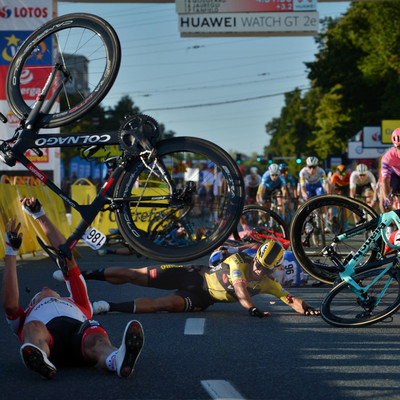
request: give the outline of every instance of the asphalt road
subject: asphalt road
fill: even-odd
[[[53,381],[47,381],[24,367],[19,356],[19,341],[13,336],[4,319],[0,324],[0,345],[1,351],[0,376],[2,400],[37,399],[123,400],[128,399],[266,399],[281,400],[296,399],[364,399],[400,399],[400,317],[396,314],[392,321],[358,329],[338,329],[327,324],[319,317],[305,317],[295,313],[288,307],[271,296],[262,295],[254,298],[258,307],[274,314],[269,318],[259,319],[249,317],[239,304],[216,304],[204,312],[173,314],[168,313],[132,315],[113,313],[96,317],[108,331],[111,340],[118,348],[126,322],[135,317],[143,324],[146,336],[145,345],[131,379],[124,380],[95,368],[82,368],[60,369]],[[26,306],[31,296],[46,285],[66,294],[65,285],[51,279],[55,266],[51,261],[40,256],[19,259],[20,294],[22,307]],[[169,292],[129,285],[115,286],[102,282],[88,281],[88,287],[91,300],[105,299],[123,301],[139,297],[156,297]],[[79,248],[83,257],[77,261],[82,270],[95,267],[116,265],[136,267],[155,264],[151,261],[133,256],[111,256],[99,257],[88,248]],[[305,299],[314,306],[318,306],[328,288],[307,286],[290,290],[294,294]],[[0,260],[0,270],[5,265]]]

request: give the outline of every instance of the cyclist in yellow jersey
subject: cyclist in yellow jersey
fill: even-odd
[[[260,293],[267,293],[275,296],[299,313],[306,315],[320,315],[318,311],[301,299],[292,295],[282,287],[280,283],[272,277],[274,270],[278,268],[282,262],[284,251],[280,244],[274,241],[267,241],[258,249],[255,258],[243,252],[234,253],[217,266],[199,265],[164,265],[135,269],[118,267],[82,272],[83,278],[88,279],[103,280],[113,284],[120,284],[131,283],[136,285],[176,291],[175,293],[161,298],[139,298],[135,300],[121,303],[115,303],[103,301],[93,302],[94,314],[112,311],[134,313],[147,313],[163,311],[173,312],[196,311],[203,310],[217,302],[239,302],[252,316],[263,317],[271,313],[259,310],[252,301],[251,297]]]

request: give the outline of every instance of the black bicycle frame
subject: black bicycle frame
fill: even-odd
[[[40,148],[69,147],[94,147],[98,147],[115,144],[119,144],[120,131],[112,131],[98,132],[89,134],[85,133],[71,134],[39,134],[35,131],[26,128],[21,131],[17,140],[13,147],[8,150],[9,153],[43,183],[47,186],[67,203],[79,212],[83,220],[81,220],[65,243],[58,248],[70,259],[72,256],[72,250],[98,214],[106,204],[128,202],[143,201],[146,207],[168,207],[168,203],[164,204],[159,202],[161,200],[171,200],[173,195],[146,196],[123,198],[114,198],[113,194],[117,183],[124,172],[130,164],[132,157],[126,157],[122,156],[108,179],[100,190],[92,203],[88,205],[80,205],[71,198],[53,182],[23,154],[29,149],[37,150],[40,155]],[[155,203],[150,202],[157,200]]]

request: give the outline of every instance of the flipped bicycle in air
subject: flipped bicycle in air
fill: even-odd
[[[46,248],[56,261],[71,257],[72,251],[81,238],[102,241],[105,237],[100,233],[94,233],[90,226],[99,211],[109,210],[115,213],[118,229],[124,238],[137,252],[155,260],[166,262],[178,262],[187,261],[204,255],[225,241],[240,217],[244,202],[244,187],[241,175],[236,164],[225,151],[213,143],[195,137],[178,137],[160,140],[159,126],[153,118],[145,115],[127,116],[117,131],[64,134],[39,131],[65,126],[81,118],[99,103],[106,95],[115,81],[121,61],[121,52],[119,40],[113,28],[101,18],[90,14],[76,13],[55,18],[37,29],[19,47],[10,65],[6,80],[6,92],[8,103],[20,122],[11,139],[3,140],[0,149],[0,159],[12,168],[18,161],[80,214],[82,219],[64,244],[57,250]],[[80,205],[66,194],[24,155],[28,149],[41,156],[43,149],[52,148],[79,147],[83,158],[90,159],[100,149],[108,145],[119,145],[122,150],[122,155],[104,160],[111,173],[92,203],[88,205]],[[207,226],[207,234],[195,241],[189,236],[187,242],[177,246],[155,241],[155,229],[162,229],[169,219],[191,225],[195,229],[199,226]],[[219,186],[218,207],[218,219],[211,224],[208,220],[194,213],[198,184],[212,187],[217,181]],[[31,87],[40,88],[39,93],[34,99],[27,100],[24,82],[28,76],[31,81]],[[87,67],[85,80],[79,73],[77,66],[83,60]],[[45,66],[36,64],[38,59],[44,60]],[[8,121],[2,116],[3,123]]]

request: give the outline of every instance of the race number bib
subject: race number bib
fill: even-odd
[[[81,239],[83,241],[90,247],[95,250],[97,250],[101,248],[106,241],[106,236],[101,232],[95,228],[91,227],[87,229],[87,230],[84,234]]]

